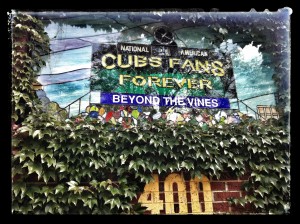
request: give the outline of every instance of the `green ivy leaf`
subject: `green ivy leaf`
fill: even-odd
[[[61,171],[58,172],[62,173],[60,172],[65,172],[67,169],[67,165],[66,167],[65,163],[61,162],[57,162],[55,167]]]
[[[64,194],[66,190],[67,189],[63,186],[65,185],[59,184],[61,185],[57,185],[55,188],[55,193],[56,195],[60,193]]]
[[[256,208],[258,207],[263,208],[264,208],[264,201],[261,199],[259,199],[253,202]]]
[[[258,189],[254,191],[260,194],[262,198],[264,195],[264,193],[267,194],[269,193],[269,191],[261,185],[260,185]]]
[[[12,187],[13,191],[15,197],[17,197],[20,192],[23,194],[25,192],[26,188],[26,184],[23,182],[15,182],[17,183],[13,183]]]
[[[251,203],[257,199],[253,196],[251,195],[247,195],[246,194],[245,199]]]
[[[181,167],[186,168],[188,169],[186,170],[194,169],[194,165],[193,162],[189,161],[184,161],[181,163]]]
[[[34,163],[30,162],[28,162],[28,167],[27,165],[28,170],[28,174],[35,173],[37,174],[39,179],[40,179],[40,178],[42,174],[43,169],[41,164]]]
[[[135,166],[135,161],[131,160],[133,161],[130,161],[129,166],[129,170],[133,168],[136,169]]]
[[[41,130],[35,130],[33,133],[33,137],[34,139],[37,135],[38,136],[40,140],[42,136],[41,134]]]
[[[117,193],[118,195],[120,192],[117,188],[113,187],[110,189],[110,191],[114,197]]]
[[[56,176],[54,171],[45,171],[42,176],[45,183],[48,183],[49,179],[52,177],[53,180],[56,181]]]

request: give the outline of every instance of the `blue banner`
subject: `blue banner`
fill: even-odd
[[[103,93],[102,91],[99,104],[127,105],[140,106],[156,106],[177,107],[200,108],[208,108],[213,109],[217,108],[230,109],[230,103],[228,98],[199,97],[185,96],[170,96],[154,95],[138,94],[116,93]]]

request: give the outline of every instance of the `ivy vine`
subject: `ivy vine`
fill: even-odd
[[[18,13],[17,15],[13,16],[12,21],[12,91],[13,96],[12,99],[12,118],[15,123],[20,124],[25,118],[29,114],[37,108],[34,104],[34,100],[38,99],[32,86],[36,81],[37,73],[40,71],[41,67],[45,65],[45,62],[41,55],[47,54],[50,52],[49,43],[49,38],[47,34],[44,30],[44,26],[42,22],[31,16],[26,14]]]

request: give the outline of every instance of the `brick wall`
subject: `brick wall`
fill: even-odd
[[[209,180],[210,182],[212,198],[213,214],[238,214],[255,213],[255,208],[249,204],[246,204],[245,207],[233,205],[230,205],[227,199],[231,197],[237,198],[241,197],[245,197],[246,192],[241,190],[242,184],[248,179],[249,175],[245,175],[239,178],[223,174],[220,179],[210,178]],[[187,214],[195,214],[192,209],[191,204],[191,194],[190,183],[189,181],[185,181],[187,200]],[[179,213],[179,207],[177,206],[179,202],[178,197],[178,189],[176,184],[173,189],[175,213]],[[164,180],[162,178],[159,182],[159,195],[158,199],[165,202],[164,184]],[[205,212],[204,194],[201,188],[199,194],[199,201],[201,202],[202,212]],[[36,183],[38,182],[38,178],[36,174],[32,174],[28,180],[29,182]],[[132,200],[133,204],[137,203],[139,198],[142,193],[140,192],[137,197]],[[165,204],[159,214],[166,214]],[[151,214],[151,211],[147,211],[143,214]],[[16,175],[14,180],[18,179],[20,175]]]
[[[241,197],[245,195],[245,192],[242,192],[240,189],[243,182],[243,180],[236,179],[238,180],[212,180],[211,183],[211,187],[213,198],[213,209],[214,213],[225,213],[238,212],[237,208],[234,208],[237,206],[232,206],[229,204],[227,199],[231,197],[237,198]],[[238,210],[242,212],[243,208],[243,207]]]
[[[219,180],[212,178],[210,181],[213,198],[213,208],[214,214],[235,213],[246,213],[255,212],[255,210],[250,204],[246,204],[245,207],[241,206],[234,205],[230,205],[230,204],[227,199],[231,197],[237,198],[241,197],[245,197],[246,193],[246,192],[241,190],[241,187],[244,182],[248,179],[249,175],[247,174],[239,178],[234,178],[228,175],[222,175],[220,179]]]

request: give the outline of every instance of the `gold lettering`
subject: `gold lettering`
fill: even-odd
[[[208,80],[202,79],[204,80],[200,80],[200,89],[204,89],[204,85],[205,86],[210,89],[212,89],[211,82],[212,81]]]
[[[149,61],[150,66],[155,67],[160,67],[162,64],[162,59],[158,57],[151,57],[150,56]]]
[[[119,78],[119,83],[120,85],[124,85],[124,79],[131,78],[131,76],[129,75],[120,75]]]
[[[194,70],[195,72],[195,69],[193,63],[189,60],[187,58],[181,68],[183,69],[187,66],[191,67],[193,72]]]
[[[116,56],[110,53],[106,54],[102,57],[101,63],[102,61],[102,66],[107,69],[111,69],[115,68],[115,64],[114,63],[110,65],[107,64],[107,60],[108,58],[112,58],[114,61],[116,58]]]
[[[179,87],[180,88],[182,88],[185,83],[186,83],[186,79],[182,79],[181,82],[179,80],[175,79],[174,80]]]
[[[175,214],[174,203],[174,197],[173,193],[174,193],[173,187],[173,183],[177,184],[178,191],[179,213],[183,213],[184,214],[188,213],[187,204],[186,189],[183,178],[178,174],[170,174],[165,180],[164,184],[165,196],[165,206],[166,214]]]
[[[180,63],[179,64],[180,59],[176,58],[170,58],[169,61],[169,66],[170,68],[174,68],[175,63],[176,64],[179,65]]]
[[[202,175],[201,179],[200,179],[197,177],[194,178],[196,179],[191,179],[190,182],[190,188],[191,196],[192,208],[193,214],[201,213],[212,214],[213,212],[212,199],[212,195],[210,183],[208,178]],[[206,209],[202,213],[201,206],[199,199],[199,182],[201,182],[203,187],[204,207]]]
[[[164,78],[162,79],[163,87],[166,88],[172,88],[175,86],[171,85],[173,84],[172,79],[173,78]],[[170,85],[172,86],[169,86]]]
[[[186,187],[186,183],[182,175],[173,173],[168,175],[164,182],[164,190],[159,192],[159,178],[157,174],[151,174],[154,180],[144,186],[144,191],[139,198],[138,202],[147,207],[147,210],[151,210],[151,214],[160,214],[160,210],[163,210],[165,204],[165,210],[166,214],[176,214],[175,204],[179,205],[179,209],[178,213],[183,214],[188,214],[188,210],[187,206],[189,202],[188,201]],[[190,201],[192,210],[190,214],[212,214],[213,210],[212,195],[210,183],[208,178],[202,175],[200,179],[197,176],[189,181],[191,201]],[[165,201],[160,200],[160,194],[164,194]],[[200,201],[199,194],[203,194],[203,200]],[[178,201],[174,201],[175,194],[177,194]],[[173,186],[177,184],[177,189],[175,192]],[[201,183],[202,188],[198,187]]]
[[[135,55],[134,54],[134,59],[135,67],[145,67],[147,64],[147,58],[145,56]]]
[[[211,69],[212,73],[216,76],[224,76],[225,72],[223,68],[222,69],[223,65],[220,61],[215,61],[211,63],[213,64],[212,65],[213,69]]]
[[[205,61],[205,66],[201,61],[195,60],[195,64],[197,72],[198,71],[200,71],[199,64],[202,70],[203,68],[205,72],[208,73],[210,72],[209,64],[208,61]]]
[[[188,88],[192,89],[196,89],[198,85],[197,80],[195,79],[188,79]]]
[[[117,63],[120,68],[127,68],[131,67],[133,63],[132,56],[133,55],[128,55],[128,64],[123,64],[122,61],[122,56],[124,55],[118,54],[118,56]]]
[[[160,78],[156,77],[150,77],[152,76],[148,77],[148,86],[152,86],[152,83],[155,83],[156,86],[161,87],[160,80]]]
[[[143,205],[147,207],[146,211],[147,210],[151,210],[151,214],[160,214],[160,210],[163,210],[163,200],[160,200],[159,197],[159,179],[157,174],[152,174],[152,176],[154,180],[149,183],[145,185],[144,190],[139,199],[138,202],[143,204]]]
[[[135,76],[132,80],[133,83],[137,86],[144,86],[146,83],[146,79],[142,76]],[[137,79],[143,80],[140,82],[141,83],[137,82]]]

